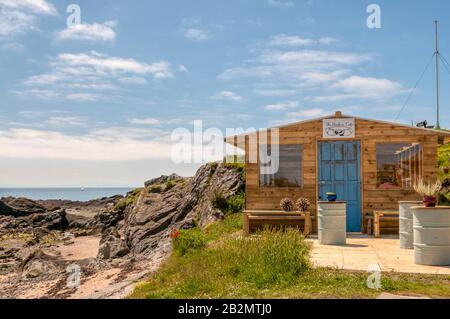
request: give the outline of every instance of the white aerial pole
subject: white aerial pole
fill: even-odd
[[[437,114],[436,127],[438,129],[440,129],[440,125],[439,102],[439,57],[440,55],[438,45],[438,22],[439,21],[435,20],[435,49],[436,69],[436,103],[437,111],[436,109]]]

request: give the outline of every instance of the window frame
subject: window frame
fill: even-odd
[[[262,144],[258,144],[258,186],[259,188],[268,189],[280,189],[287,190],[291,189],[294,190],[303,189],[304,187],[304,160],[303,158],[305,146],[301,143],[292,143],[290,144],[277,144],[281,147],[283,145],[288,145],[299,146],[300,148],[300,155],[299,153],[300,161],[300,185],[296,186],[285,186],[269,185],[265,185],[262,183],[261,176],[262,176],[261,171],[261,156],[260,149]],[[263,145],[269,146],[273,145],[271,144],[265,144]],[[281,166],[281,162],[280,160],[280,164]]]
[[[378,176],[379,172],[378,167],[378,145],[389,145],[402,144],[409,145],[411,148],[416,145],[420,145],[420,153],[419,151],[420,156],[419,161],[420,159],[419,168],[419,178],[423,178],[424,170],[424,146],[422,142],[405,142],[400,141],[396,142],[375,142],[375,163],[376,173],[375,171],[376,188],[377,190],[396,191],[400,190],[403,191],[409,191],[413,190],[413,184],[411,180],[411,186],[404,185],[404,178],[401,179],[401,185],[388,189],[381,188],[378,182]],[[411,161],[409,161],[409,165],[411,168]],[[402,178],[404,171],[402,169]]]

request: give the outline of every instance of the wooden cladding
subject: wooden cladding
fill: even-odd
[[[361,142],[361,171],[362,205],[361,210],[364,217],[366,213],[378,210],[387,210],[398,209],[398,200],[420,200],[419,196],[410,189],[399,187],[392,189],[379,189],[377,147],[381,144],[399,144],[405,147],[412,147],[420,144],[420,154],[421,162],[416,170],[417,164],[413,159],[411,174],[409,168],[403,176],[421,175],[424,180],[436,180],[438,169],[437,165],[438,133],[434,131],[375,121],[355,118],[355,139]],[[289,197],[295,200],[301,197],[306,197],[313,203],[317,203],[317,151],[318,143],[323,140],[322,119],[296,124],[279,128],[279,145],[301,145],[301,162],[297,168],[290,168],[295,175],[301,174],[302,180],[302,187],[279,187],[275,186],[267,187],[260,183],[260,176],[259,163],[249,162],[248,153],[250,148],[257,149],[257,138],[247,138],[245,147],[246,155],[246,210],[278,210],[281,198]],[[411,151],[412,155],[416,151],[401,148],[403,159],[407,158],[410,163],[407,152]],[[310,211],[314,216],[317,212],[314,204]],[[405,178],[401,178],[400,182],[410,183]]]

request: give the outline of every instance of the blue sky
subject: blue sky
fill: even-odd
[[[241,0],[237,1],[105,1],[0,0],[0,186],[137,186],[150,177],[175,172],[190,176],[199,165],[177,165],[170,160],[172,130],[179,127],[192,128],[193,120],[202,120],[204,127],[216,127],[224,131],[227,127],[260,128],[321,116],[340,110],[352,115],[393,121],[432,54],[434,43],[434,19],[440,20],[442,55],[450,62],[450,3],[444,0],[426,1]],[[432,64],[399,120],[405,123],[426,120],[435,122],[434,69]],[[450,75],[442,66],[442,126],[450,127],[449,95]],[[375,2],[381,7],[382,29],[368,29],[366,6]],[[73,2],[81,7],[81,25],[68,30],[66,8]]]

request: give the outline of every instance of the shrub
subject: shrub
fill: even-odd
[[[294,203],[292,199],[288,198],[285,198],[281,200],[280,205],[281,209],[286,212],[290,212],[294,210]]]
[[[210,197],[210,200],[214,208],[216,208],[224,211],[225,210],[226,210],[228,205],[227,200],[221,191],[217,190],[214,190]]]
[[[181,180],[170,180],[172,181],[168,181],[165,185],[164,191],[166,192],[170,190],[176,186],[183,183],[185,181]]]
[[[162,191],[162,186],[160,185],[152,185],[149,189],[149,193],[161,193]]]
[[[243,192],[230,197],[226,200],[227,202],[227,213],[239,213],[243,211],[245,203],[245,192],[244,194]]]
[[[201,230],[197,228],[194,228],[189,230],[177,230],[179,231],[172,230],[171,235],[173,243],[173,248],[176,253],[180,256],[184,256],[191,251],[202,249],[206,246],[206,239],[204,235]]]

